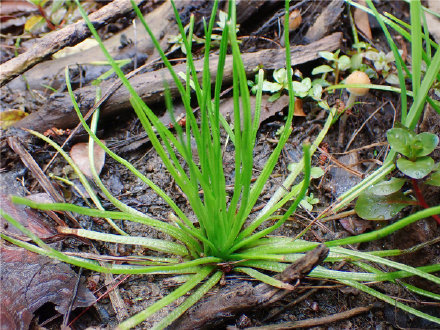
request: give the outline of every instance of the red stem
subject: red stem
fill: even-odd
[[[46,23],[48,26],[52,31],[56,30],[56,27],[47,16],[45,10],[40,6],[38,6],[38,9],[42,17],[45,19]]]
[[[417,179],[411,179],[415,195],[420,204],[423,208],[428,209],[429,207],[423,196],[419,186],[418,183]],[[433,217],[440,226],[440,216],[438,215],[434,215],[433,214],[432,219]]]

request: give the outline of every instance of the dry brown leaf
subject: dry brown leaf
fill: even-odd
[[[0,249],[1,279],[0,286],[0,296],[1,306],[0,311],[1,329],[28,329],[35,311],[48,302],[55,303],[57,311],[63,314],[67,312],[77,281],[77,275],[68,265],[42,255],[37,254],[16,246],[9,246],[2,242]],[[50,227],[36,211],[12,203],[6,194],[0,194],[0,206],[4,212],[11,216],[40,238],[47,238],[57,234],[56,230]],[[95,302],[95,297],[84,285],[79,284],[77,296],[73,308],[89,306]],[[3,232],[15,237],[24,234],[0,216],[1,228]]]
[[[85,176],[89,178],[93,178],[92,172],[90,167],[90,163],[88,155],[88,149],[89,143],[78,143],[71,148],[70,155],[72,159]],[[105,151],[98,145],[94,142],[94,162],[95,168],[98,174],[99,175],[104,165],[105,161]],[[104,143],[104,141],[100,141]]]
[[[440,19],[428,13],[426,13],[426,19],[428,27],[429,33],[433,36],[435,41],[440,44]],[[428,0],[428,7],[433,11],[437,13],[440,13],[440,1],[438,0]],[[423,20],[422,23],[423,25]]]
[[[354,20],[355,24],[359,31],[361,31],[367,38],[371,40],[372,38],[372,34],[369,22],[368,13],[358,8],[355,8],[354,13]],[[356,2],[362,5],[367,7],[365,0],[357,0]]]
[[[57,234],[57,231],[49,226],[41,216],[40,214],[33,210],[25,207],[21,205],[13,204],[8,196],[0,193],[0,206],[4,212],[8,214],[36,235],[41,238],[46,238],[51,237]],[[16,228],[0,216],[0,223],[1,229],[7,233],[18,235],[24,235],[20,230]]]
[[[68,310],[77,281],[77,274],[66,264],[54,260],[46,256],[39,255],[22,248],[3,245],[1,249],[2,278],[0,286],[0,298],[2,306],[0,310],[0,316],[2,329],[28,329],[34,313],[36,310],[48,302],[54,303],[58,312],[65,314]],[[95,301],[95,297],[83,284],[79,284],[77,293],[73,308],[91,306]]]
[[[282,111],[288,106],[289,102],[289,98],[287,95],[283,95],[274,102],[269,102],[268,100],[270,96],[266,95],[262,95],[262,100],[260,118],[260,124],[267,119],[273,116]],[[221,102],[220,107],[220,111],[224,117],[233,120],[234,106],[233,102],[233,98],[229,98]],[[256,97],[254,96],[250,96],[251,110],[254,111],[255,107],[255,103]]]

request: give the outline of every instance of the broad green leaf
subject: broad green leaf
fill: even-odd
[[[429,179],[425,181],[426,184],[434,186],[440,186],[440,171],[436,171],[430,175]]]
[[[435,164],[433,158],[425,156],[427,157],[418,158],[417,160],[413,161],[407,159],[402,157],[397,160],[397,165],[398,169],[408,176],[415,179],[421,179],[428,175],[433,169]]]
[[[313,87],[309,90],[308,95],[316,100],[320,100],[322,96],[322,90],[323,90],[321,85],[315,84],[317,85],[313,85]]]
[[[275,70],[273,74],[274,80],[280,84],[285,84],[287,81],[287,73],[286,69],[282,68],[281,69]]]
[[[338,61],[338,66],[341,71],[344,71],[350,68],[351,66],[351,61],[349,57],[345,55],[344,55],[340,57]]]
[[[369,187],[364,193],[360,194],[355,206],[355,210],[359,217],[368,220],[387,220],[392,218],[398,214],[402,209],[408,205],[408,201],[412,200],[399,191],[389,195],[384,196],[380,196],[376,195],[372,192],[373,188]]]
[[[321,57],[329,61],[335,61],[333,60],[337,59],[337,55],[328,51],[322,51],[318,53]]]
[[[268,82],[270,81],[264,80],[262,86],[262,90],[268,92],[273,93],[277,92],[282,89],[282,85],[278,83]]]
[[[411,157],[411,149],[412,151],[411,145],[415,136],[415,133],[406,129],[402,128],[393,128],[387,131],[387,139],[392,148],[397,152],[402,154],[408,157]]]
[[[281,95],[280,92],[274,94],[268,98],[268,102],[274,102],[279,99]]]
[[[322,65],[317,67],[316,67],[313,69],[311,74],[314,75],[321,74],[331,72],[335,71],[334,70],[334,69],[328,65]]]
[[[307,96],[307,94],[311,86],[308,85],[301,82],[293,81],[293,83],[292,84],[295,95],[299,97],[303,97]]]
[[[396,192],[400,190],[406,181],[405,179],[399,178],[392,178],[388,181],[383,181],[379,183],[372,186],[371,189],[371,193],[378,196],[384,196],[389,195]]]
[[[312,167],[311,172],[311,178],[314,179],[322,177],[324,174],[324,170],[320,167]],[[298,164],[297,162],[296,164]]]
[[[414,139],[413,145],[414,151],[416,157],[420,157],[429,155],[435,148],[438,144],[439,140],[438,136],[432,133],[427,132],[423,132],[423,133],[417,135]]]

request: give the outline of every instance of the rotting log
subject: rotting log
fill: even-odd
[[[63,128],[70,128],[76,125],[79,121],[74,110],[70,97],[68,93],[54,93],[48,100],[45,106],[16,123],[14,127],[28,128],[43,132],[52,127]],[[164,92],[164,82],[168,85],[172,96],[176,96],[179,92],[168,70],[164,68],[153,72],[148,72],[131,77],[130,82],[141,98],[148,104],[153,104],[163,100]],[[303,64],[318,59],[320,51],[333,51],[341,47],[342,33],[337,32],[311,44],[291,47],[291,56],[292,66]],[[261,67],[267,70],[278,69],[285,66],[285,49],[267,49],[252,53],[243,53],[242,57],[246,73],[250,77],[256,74],[256,68]],[[118,88],[101,107],[101,116],[113,116],[131,107],[129,100],[129,92],[124,88]],[[74,94],[83,115],[94,105],[96,90],[93,85],[75,90]],[[223,83],[226,85],[232,82],[232,56],[227,56],[224,68],[224,78]],[[210,63],[211,78],[213,82],[216,77],[218,56],[211,54]],[[109,80],[101,84],[103,95],[114,84],[115,80]],[[200,78],[202,74],[203,59],[195,61],[195,66]],[[173,67],[176,72],[186,72],[186,64],[182,63]]]
[[[98,44],[85,50],[63,57],[51,59],[37,64],[25,72],[26,81],[21,77],[17,77],[5,85],[12,90],[24,90],[28,88],[39,90],[44,90],[46,85],[56,89],[65,86],[64,68],[67,66],[80,68],[86,74],[80,75],[81,79],[80,83],[84,86],[95,79],[108,70],[110,66],[98,66],[90,64],[90,62],[107,61]],[[140,21],[136,18],[136,24],[132,24],[104,41],[105,47],[114,59],[133,59],[132,63],[123,68],[133,69],[135,60],[139,64],[149,62],[159,56],[151,39],[146,37],[146,33]],[[168,40],[179,33],[175,19],[171,1],[168,0],[150,12],[144,14],[144,18],[161,45],[162,49],[167,49],[169,45]],[[207,0],[195,2],[191,0],[180,0],[176,2],[176,7],[183,19],[184,25],[192,12],[196,12],[196,17],[200,22],[202,17],[206,17],[211,11],[209,5],[213,4]],[[269,1],[266,0],[238,0],[237,9],[240,13],[236,21],[241,24],[257,12],[259,8]],[[75,41],[80,39],[72,39],[69,46],[72,46]],[[40,42],[30,41],[35,45]],[[120,42],[127,39],[127,43]],[[26,41],[22,44],[26,48]],[[59,43],[57,46],[62,47]]]
[[[32,89],[45,89],[45,85],[56,89],[65,85],[64,69],[67,65],[71,67],[76,66],[80,67],[86,74],[81,77],[81,83],[85,85],[89,82],[95,79],[108,70],[110,66],[94,66],[89,62],[106,61],[106,58],[98,45],[83,51],[62,57],[49,60],[38,64],[26,71],[26,81],[19,76],[5,85],[13,90],[24,90],[28,86]],[[104,45],[114,59],[136,59],[139,64],[157,56],[154,45],[150,38],[145,37],[143,27],[137,18],[136,25],[132,24],[128,27],[104,41]],[[178,28],[174,18],[174,13],[170,1],[166,1],[161,5],[143,16],[151,28],[153,33],[158,39],[161,47],[165,48],[168,43],[168,36],[178,34]],[[190,4],[192,0],[179,0],[176,5],[178,10]],[[121,44],[122,38],[131,41],[127,44]],[[73,39],[70,45],[73,45]]]
[[[0,86],[4,85],[30,68],[46,59],[61,49],[66,47],[75,45],[89,37],[91,33],[84,21],[80,19],[77,23],[71,24],[57,31],[52,32],[44,36],[37,41],[32,48],[12,59],[0,65]],[[88,16],[97,30],[109,23],[114,21],[133,10],[130,0],[115,0]],[[139,6],[147,0],[137,0],[135,1]]]

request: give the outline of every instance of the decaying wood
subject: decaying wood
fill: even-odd
[[[98,45],[77,53],[59,58],[55,58],[38,64],[26,72],[26,81],[19,76],[6,85],[13,90],[31,88],[31,89],[42,90],[49,86],[56,89],[65,86],[64,68],[77,66],[87,74],[81,75],[81,84],[86,85],[108,70],[109,66],[95,66],[90,64],[91,61],[106,61],[105,56]],[[146,37],[146,33],[140,21],[136,18],[136,24],[133,24],[104,41],[104,45],[114,59],[133,59],[132,63],[126,66],[133,68],[136,59],[137,64],[147,63],[153,59],[157,58],[158,54],[150,38]],[[161,45],[162,49],[166,49],[171,45],[167,42],[171,36],[178,35],[178,28],[174,16],[174,12],[170,1],[168,0],[150,12],[145,14],[144,18]],[[207,16],[206,12],[211,13],[212,2],[206,1],[178,0],[175,4],[183,19],[188,19],[191,13],[196,12],[196,20]],[[254,14],[261,6],[268,2],[267,0],[241,0],[236,3],[238,12],[237,23],[241,24]],[[128,43],[120,44],[123,39],[128,40]]]
[[[13,90],[29,88],[38,90],[46,88],[43,86],[50,86],[56,89],[65,85],[64,68],[67,66],[71,67],[79,65],[86,74],[81,77],[81,83],[85,85],[89,82],[94,80],[110,68],[107,66],[94,66],[89,62],[106,61],[106,58],[98,45],[83,51],[63,57],[54,59],[40,63],[26,72],[26,82],[19,76],[6,85]],[[138,19],[136,25],[132,24],[125,29],[104,41],[104,45],[113,58],[118,59],[132,59],[136,58],[137,63],[142,63],[151,58],[156,58],[154,45],[149,37],[145,37],[146,32]],[[174,13],[170,1],[166,1],[161,5],[143,16],[164,50],[168,45],[168,36],[178,34],[178,28],[174,18]],[[178,10],[188,5],[192,0],[181,0],[176,3]],[[121,45],[121,37],[132,42],[125,45]]]
[[[32,48],[16,57],[0,65],[0,86],[2,86],[12,79],[18,76],[27,70],[50,56],[59,50],[67,46],[73,46],[89,37],[91,33],[83,19],[76,23],[71,24],[57,31],[52,32],[39,39]],[[115,0],[89,16],[95,28],[99,28],[127,14],[128,12],[133,10],[130,0]],[[138,5],[142,4],[146,0],[135,0]]]
[[[31,114],[17,123],[14,127],[30,128],[41,132],[53,127],[67,128],[75,126],[78,122],[70,97],[67,93],[56,93],[51,96],[45,106],[37,112]],[[147,104],[152,104],[162,100],[164,93],[164,82],[168,84],[172,95],[176,96],[178,92],[173,80],[167,69],[162,69],[157,71],[144,73],[133,77],[130,82],[136,91]],[[313,43],[302,46],[293,46],[291,50],[291,60],[293,66],[305,63],[319,58],[319,51],[333,51],[341,47],[342,33],[337,32]],[[268,49],[253,53],[243,53],[242,57],[245,67],[246,74],[250,77],[255,75],[255,70],[259,65],[266,69],[277,69],[285,66],[285,53],[283,49]],[[130,108],[129,93],[125,88],[120,88],[111,95],[101,108],[101,116],[109,116]],[[94,106],[96,89],[93,85],[75,90],[75,97],[83,114]],[[227,56],[224,68],[224,84],[229,84],[232,80],[232,56]],[[212,54],[210,62],[210,68],[212,80],[216,79],[218,56]],[[200,78],[202,74],[203,60],[199,60],[194,63]],[[104,95],[115,80],[110,80],[101,84]],[[174,66],[175,72],[186,72],[186,63]]]
[[[176,329],[213,329],[217,327],[227,319],[245,311],[259,307],[263,307],[273,303],[282,297],[285,291],[263,283],[253,286],[251,282],[241,281],[240,282],[220,289],[215,295],[204,300],[189,310],[169,328]],[[280,280],[286,283],[291,283],[304,277],[327,257],[329,250],[325,245],[321,244],[291,265],[275,277]]]

